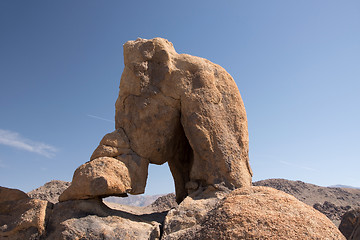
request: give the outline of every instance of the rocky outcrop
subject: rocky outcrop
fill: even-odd
[[[322,214],[311,207],[299,201],[294,197],[277,190],[265,187],[253,187],[249,188],[240,188],[232,192],[223,199],[210,198],[206,199],[194,200],[189,197],[182,202],[177,209],[171,210],[165,220],[164,233],[163,239],[335,239],[333,240],[345,239],[333,223]],[[204,203],[208,211],[198,214],[197,213],[202,211]],[[193,207],[194,210],[188,210],[186,215],[183,210],[188,209]],[[193,222],[188,220],[193,218]]]
[[[209,191],[203,193],[199,196],[193,198],[189,197],[185,198],[178,207],[170,210],[167,215],[164,222],[163,233],[162,239],[185,239],[200,229],[202,224],[206,221],[207,215],[215,208],[219,201],[223,198],[225,194],[218,192],[218,193]]]
[[[0,187],[0,238],[3,239],[15,240],[22,239],[28,239],[32,240],[39,239],[44,233],[49,214],[51,211],[52,204],[46,201],[30,198],[23,192],[19,190]]]
[[[326,200],[323,204],[317,203],[313,205],[314,209],[318,210],[319,211],[325,215],[331,220],[335,223],[339,223],[337,222],[340,221],[342,216],[350,209],[351,209],[351,206],[347,205],[348,206],[337,206],[334,204],[327,201]]]
[[[355,230],[356,226],[360,220],[360,208],[356,208],[358,209],[354,209],[347,212],[342,216],[341,222],[339,226],[339,229],[347,239],[352,239],[350,238],[353,232],[355,233],[354,228]],[[360,239],[360,235],[358,238],[352,238],[355,239]]]
[[[67,189],[70,185],[72,183],[58,180],[53,180],[47,183],[46,183],[42,186],[31,191],[27,193],[29,197],[48,201],[54,204],[58,202],[58,197],[65,191],[63,190]]]
[[[79,200],[62,202],[55,205],[47,229],[46,239],[58,240],[71,239],[102,239],[113,240],[122,239],[126,240],[139,239],[154,240],[160,238],[160,232],[159,223],[155,221],[157,219],[155,213],[153,216],[149,215],[138,215],[124,211],[111,209],[104,204],[100,199],[89,199],[87,200]]]
[[[300,202],[293,197],[274,189],[263,187],[254,187],[250,188],[241,188],[231,192],[218,191],[214,188],[186,197],[180,205],[176,205],[174,193],[162,197],[147,207],[133,207],[107,203],[111,208],[102,203],[101,199],[71,200],[58,203],[54,205],[42,200],[30,199],[25,194],[18,191],[14,201],[10,199],[5,202],[8,207],[0,203],[1,210],[0,223],[3,236],[9,236],[9,239],[81,239],[160,239],[161,225],[163,225],[163,235],[161,239],[242,239],[245,235],[245,239],[343,239],[336,227],[319,212]],[[21,201],[40,202],[49,204],[43,215],[38,215],[31,213],[39,210],[36,205],[28,206],[27,210],[16,211],[18,206],[23,206]],[[39,231],[34,226],[42,226]],[[16,222],[17,226],[13,227],[12,222]],[[38,219],[42,219],[42,223],[37,223]],[[12,219],[5,218],[12,214]],[[16,229],[11,232],[7,230]],[[8,209],[6,214],[4,209]]]
[[[163,222],[167,212],[172,205],[165,196],[153,206],[151,205],[145,208],[134,209],[134,207],[128,207],[115,204],[115,208],[110,208],[103,203],[101,199],[74,200],[53,204],[47,201],[38,199],[33,199],[23,192],[19,190],[0,187],[0,239],[16,240],[21,239],[37,240],[44,239],[60,240],[69,239],[105,239],[109,240],[116,239],[139,239],[154,240],[160,238],[160,226]],[[51,193],[44,188],[49,187],[51,191],[56,193],[62,189],[55,191],[54,186],[63,186],[67,182],[58,181],[46,184],[37,190],[41,189],[41,193]],[[41,194],[39,195],[44,198],[50,197],[45,195]]]
[[[105,136],[91,158],[91,162],[85,164],[76,170],[71,187],[60,197],[60,201],[126,194],[139,194],[144,192],[147,175],[147,165],[168,163],[174,179],[177,202],[181,202],[187,195],[204,191],[209,187],[224,190],[250,186],[252,173],[250,168],[248,156],[248,135],[246,113],[239,91],[232,77],[221,67],[205,59],[184,54],[178,54],[171,43],[164,39],[156,38],[151,40],[139,39],[124,44],[124,58],[125,66],[121,79],[119,96],[116,102],[115,131]],[[115,166],[121,166],[122,172],[111,172],[112,177],[118,175],[118,182],[110,182],[103,172],[110,172],[104,168],[87,173],[88,166],[92,166],[92,161],[103,163],[105,158]],[[87,191],[82,191],[83,181],[92,182],[86,185]]]

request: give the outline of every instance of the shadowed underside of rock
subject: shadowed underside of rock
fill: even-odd
[[[100,239],[115,240],[119,239],[128,240],[136,239],[155,240],[160,238],[160,232],[159,223],[152,220],[152,216],[139,216],[124,211],[114,210],[109,208],[98,199],[89,199],[87,200],[78,200],[62,202],[55,205],[49,221],[46,234],[45,239],[59,240],[68,239]]]
[[[205,59],[184,54],[178,54],[171,43],[164,39],[156,38],[151,40],[140,39],[124,43],[124,57],[125,67],[121,78],[119,96],[116,102],[115,131],[104,136],[98,147],[94,152],[89,162],[78,168],[74,174],[72,184],[60,198],[60,201],[117,195],[140,194],[145,191],[148,163],[161,164],[168,162],[175,184],[176,198],[179,203],[188,195],[202,192],[210,186],[215,189],[231,189],[250,186],[252,174],[248,159],[248,135],[246,113],[239,91],[232,77],[221,67]],[[106,170],[109,161],[120,170],[118,171]],[[103,167],[92,167],[94,160],[99,164],[104,161]]]

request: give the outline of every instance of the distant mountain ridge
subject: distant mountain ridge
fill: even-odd
[[[360,189],[360,187],[356,187],[347,185],[336,184],[338,185],[332,185],[328,187],[333,188],[349,188],[356,189]]]
[[[268,179],[263,181],[254,182],[253,185],[258,186],[264,186],[271,187],[276,189],[287,193],[294,196],[299,200],[313,207],[327,216],[337,227],[340,223],[341,218],[343,214],[351,209],[360,208],[360,189],[352,188],[324,187],[318,186],[313,184],[307,183],[300,181],[294,181],[283,179]]]
[[[156,195],[128,195],[128,197],[108,197],[103,200],[105,201],[119,204],[133,206],[144,207],[149,205],[155,201],[157,199],[162,196],[167,195],[165,194],[160,194]]]

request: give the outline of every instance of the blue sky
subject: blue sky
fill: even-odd
[[[76,168],[87,161],[103,136],[114,129],[114,106],[118,92],[119,81],[123,68],[122,44],[139,37],[146,38],[163,37],[172,42],[178,53],[185,53],[206,58],[224,67],[235,79],[244,101],[248,116],[250,140],[250,163],[254,172],[253,181],[270,178],[283,178],[308,182],[324,186],[339,184],[360,186],[360,125],[360,1],[309,0],[301,1],[142,1],[94,1],[90,0],[38,1],[3,0],[0,5],[0,185],[29,191],[53,179],[70,181]],[[165,193],[174,191],[172,178],[167,165],[150,167],[147,194]]]

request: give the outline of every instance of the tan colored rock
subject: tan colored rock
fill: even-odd
[[[39,239],[44,233],[46,224],[52,204],[46,201],[30,198],[24,193],[19,190],[13,189],[7,189],[1,187],[0,190],[0,239],[18,240],[19,239],[33,239],[31,240]]]
[[[62,193],[59,198],[60,202],[69,200],[94,198],[112,196],[126,196],[126,193],[139,194],[144,192],[146,183],[148,164],[147,160],[141,158],[136,155],[124,154],[117,159],[109,157],[100,157],[84,164],[77,169],[74,174],[71,186]],[[136,179],[136,181],[132,181],[132,179]]]
[[[248,160],[248,135],[246,113],[239,91],[232,77],[221,67],[205,59],[184,54],[177,54],[171,42],[164,39],[156,38],[151,40],[141,39],[127,42],[124,46],[124,58],[125,66],[121,79],[119,96],[116,103],[116,129],[123,129],[129,140],[131,149],[139,155],[149,160],[150,163],[161,164],[168,162],[175,182],[176,193],[178,202],[188,195],[199,188],[210,185],[220,188],[224,187],[231,189],[251,185],[251,171]],[[186,186],[192,186],[188,190]]]
[[[248,153],[248,135],[246,113],[239,91],[232,77],[221,67],[205,59],[184,54],[177,54],[171,42],[161,38],[156,38],[151,40],[141,39],[127,42],[124,46],[124,58],[125,66],[120,83],[120,91],[116,104],[115,125],[116,131],[106,135],[92,155],[90,160],[95,160],[100,157],[110,157],[119,159],[124,154],[138,157],[154,164],[168,163],[174,179],[176,191],[176,199],[179,203],[188,195],[195,192],[199,193],[208,186],[212,186],[219,190],[234,189],[240,187],[247,187],[251,185],[252,172],[249,164]],[[78,178],[74,176],[73,185],[74,192],[80,192],[76,195],[77,199],[87,198],[94,195],[98,190],[87,190],[95,193],[84,197],[79,187],[84,185],[76,182]],[[106,195],[118,195],[121,191],[138,194],[139,190],[118,188],[116,192],[106,191]],[[123,178],[128,181],[143,183],[144,174],[130,176]]]
[[[3,187],[0,186],[0,203],[2,203],[8,201],[15,201],[23,199],[26,199],[30,197],[27,194],[20,190],[16,189],[14,189]]]
[[[90,159],[92,161],[102,157],[116,158],[122,161],[126,154],[127,166],[135,167],[129,174],[125,173],[118,175],[128,182],[118,184],[125,185],[118,188],[114,187],[115,191],[108,189],[101,196],[97,184],[93,185],[85,184],[88,188],[85,193],[80,188],[85,183],[80,183],[79,173],[75,173],[71,188],[73,193],[71,197],[60,197],[60,199],[81,199],[103,196],[141,193],[145,181],[143,171],[138,162],[145,162],[156,164],[168,163],[175,182],[176,198],[177,202],[181,202],[185,197],[194,192],[198,193],[210,186],[214,187],[219,190],[232,190],[236,188],[251,186],[252,171],[249,164],[248,151],[248,134],[246,112],[239,91],[232,77],[221,67],[205,59],[184,54],[177,54],[171,42],[161,38],[156,38],[151,40],[141,39],[127,42],[124,46],[124,59],[125,67],[121,78],[119,95],[115,105],[116,109],[115,120],[115,131],[106,135],[95,150]],[[99,170],[97,178],[102,178]],[[133,183],[128,190],[129,182]],[[138,161],[132,164],[132,160]],[[135,186],[137,182],[141,183]]]
[[[93,160],[99,157],[115,157],[119,156],[123,154],[128,154],[132,152],[130,149],[129,141],[127,137],[122,129],[119,129],[105,135],[96,149],[90,158],[90,160]]]
[[[221,200],[209,211],[205,217],[197,218],[200,220],[184,228],[182,220],[173,216],[170,211],[165,221],[164,232],[163,239],[225,239],[314,239],[332,239],[340,240],[345,238],[336,227],[326,216],[309,206],[301,202],[294,197],[280,191],[266,187],[250,187],[248,188],[240,188],[235,190]],[[186,213],[182,212],[183,215],[194,216],[194,211],[190,211]],[[189,197],[184,200],[187,206],[192,205],[187,203]],[[194,207],[199,200],[193,200]],[[182,208],[182,202],[177,210]]]

